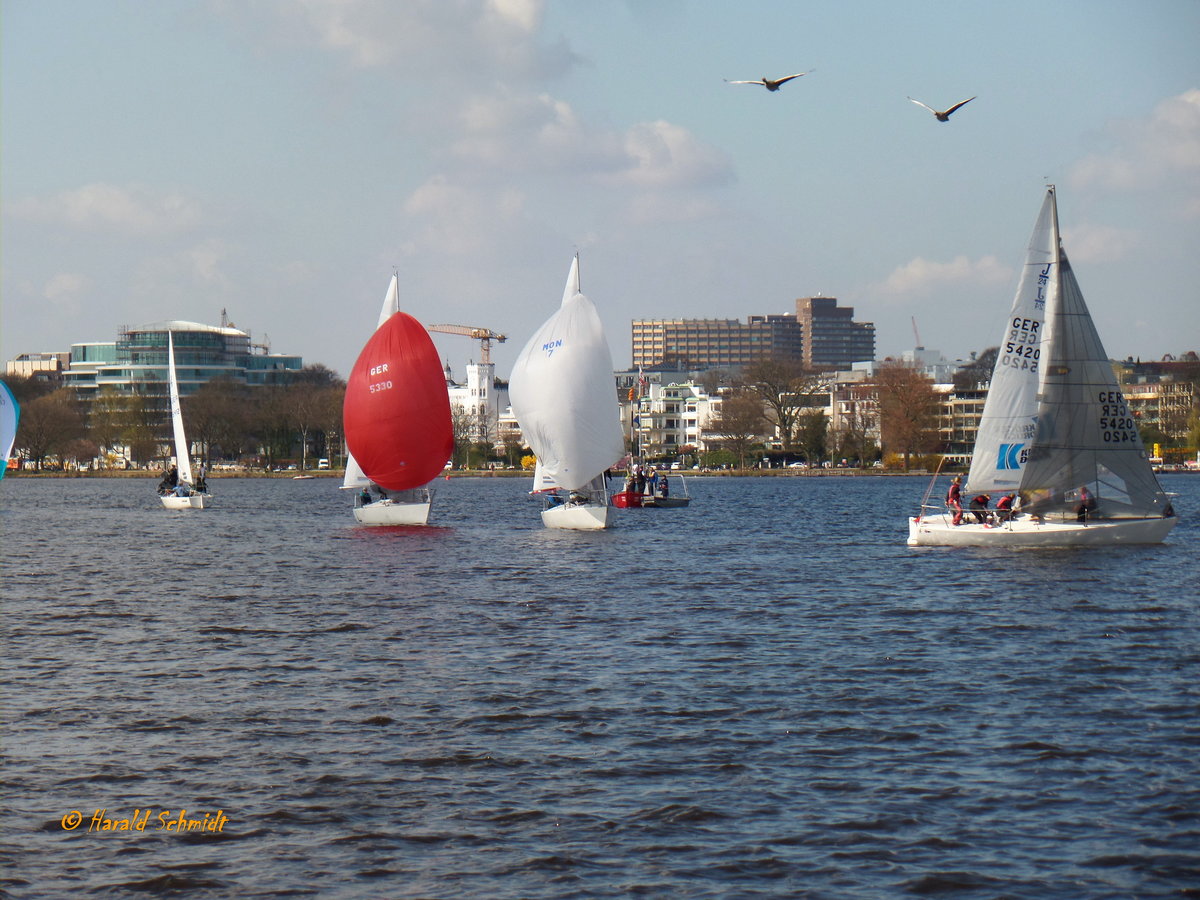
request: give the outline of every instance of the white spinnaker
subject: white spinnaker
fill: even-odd
[[[573,259],[561,307],[532,336],[517,359],[510,380],[510,400],[525,439],[544,470],[561,487],[570,491],[582,488],[617,461],[624,454],[624,441],[620,423],[611,355],[597,311],[589,299],[578,291],[578,258]]]

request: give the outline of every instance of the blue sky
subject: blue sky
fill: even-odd
[[[572,253],[580,251],[583,288],[601,310],[618,368],[629,364],[632,317],[736,318],[793,311],[797,296],[833,295],[876,326],[880,356],[912,348],[914,317],[924,345],[955,359],[997,343],[1046,181],[1056,182],[1065,243],[1110,355],[1154,358],[1200,347],[1200,2],[883,2],[500,0],[3,0],[0,10],[0,186],[3,214],[0,355],[66,349],[73,342],[114,339],[118,327],[175,318],[217,323],[221,312],[274,348],[347,373],[371,330],[392,270],[399,270],[402,307],[425,322],[485,326],[510,337],[492,351],[503,377],[525,340],[558,304]],[[435,338],[459,376],[479,346],[465,337]],[[723,81],[810,71],[776,92]],[[944,125],[906,99],[910,95],[940,109],[976,94]]]

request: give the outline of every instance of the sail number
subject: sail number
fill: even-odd
[[[381,379],[381,380],[373,382],[368,385],[369,392],[373,394],[393,388],[393,382],[389,379]],[[388,364],[385,363],[371,368],[369,372],[370,377],[373,378],[384,375],[388,372]]]
[[[1018,316],[1013,318],[1010,324],[1010,329],[1001,362],[1005,366],[1037,372],[1037,362],[1040,358],[1039,333],[1041,322],[1033,319]]]
[[[1119,390],[1100,391],[1097,397],[1100,406],[1099,424],[1102,440],[1107,443],[1117,443],[1136,442],[1139,437],[1136,422],[1130,414],[1124,396]]]

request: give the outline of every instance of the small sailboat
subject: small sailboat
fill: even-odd
[[[537,458],[533,492],[547,497],[542,519],[545,527],[578,530],[597,530],[609,527],[609,508],[605,473],[624,453],[611,354],[595,305],[580,291],[578,254],[572,261],[560,308],[532,336],[515,362],[510,381],[510,401],[526,442]]]
[[[1160,543],[1177,522],[1171,502],[1157,481],[1142,440],[1096,330],[1060,238],[1055,189],[1050,186],[1038,218],[1000,348],[980,424],[967,482],[958,509],[940,509],[923,502],[921,514],[909,519],[908,545],[920,546],[1046,547]],[[960,504],[968,497],[979,497],[979,514],[967,522]],[[984,512],[983,500],[999,496],[999,514]]]
[[[357,522],[366,525],[424,525],[428,523],[433,497],[428,484],[441,473],[453,452],[453,429],[445,376],[434,345],[424,326],[411,316],[398,310],[398,275],[392,275],[376,329],[358,357],[348,381],[343,409],[344,434],[350,453],[342,488],[358,490],[353,513]]]
[[[209,504],[211,497],[203,483],[198,484],[194,481],[189,448],[184,429],[179,392],[172,332],[168,330],[168,365],[170,408],[172,421],[176,463],[175,468],[177,476],[173,485],[166,485],[167,491],[163,492],[164,485],[160,485],[160,498],[163,506],[169,509],[205,509]]]
[[[9,456],[14,443],[19,421],[20,409],[18,402],[6,384],[0,381],[0,480],[4,477],[7,468]]]

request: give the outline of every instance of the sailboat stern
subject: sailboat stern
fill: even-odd
[[[603,530],[609,526],[609,505],[588,504],[562,504],[546,508],[542,512],[542,520],[545,527],[550,528],[570,530]]]

